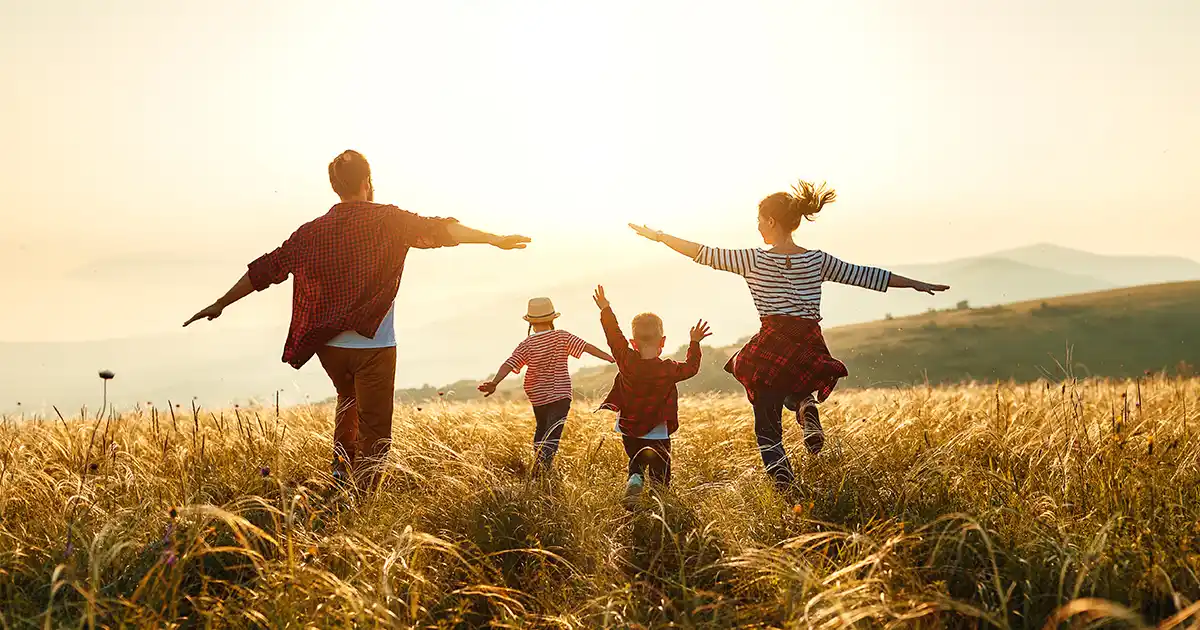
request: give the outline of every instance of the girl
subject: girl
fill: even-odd
[[[761,329],[725,366],[745,388],[754,409],[756,441],[765,466],[781,490],[793,484],[794,474],[782,443],[781,413],[785,407],[794,411],[804,433],[806,448],[815,455],[825,444],[816,404],[828,398],[839,379],[848,375],[845,365],[830,355],[819,327],[821,285],[825,280],[881,291],[891,288],[909,288],[932,295],[950,287],[905,278],[882,269],[848,264],[820,250],[805,249],[794,242],[793,233],[805,219],[811,220],[836,197],[834,190],[802,181],[790,193],[778,192],[763,199],[758,206],[758,229],[768,249],[726,250],[699,245],[643,226],[629,225],[641,236],[662,243],[701,264],[745,277],[762,323]]]
[[[503,362],[494,379],[477,387],[487,397],[493,394],[499,384],[511,373],[518,373],[525,365],[529,368],[524,381],[524,389],[533,407],[536,424],[534,437],[535,473],[546,470],[553,461],[572,402],[572,386],[567,363],[568,355],[579,359],[584,352],[611,363],[615,362],[613,357],[569,332],[555,329],[553,321],[560,316],[549,298],[534,298],[529,301],[527,313],[524,318],[529,324],[529,335],[516,348],[510,358]]]

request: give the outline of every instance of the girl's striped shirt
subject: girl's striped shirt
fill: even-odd
[[[811,250],[798,254],[778,254],[759,249],[728,250],[703,246],[694,261],[719,270],[735,273],[745,278],[760,317],[775,315],[793,316],[820,321],[821,284],[826,281],[856,286],[883,292],[887,290],[892,274],[884,269],[849,264],[819,250]]]
[[[524,389],[532,405],[540,406],[572,398],[572,385],[569,373],[567,356],[580,358],[587,345],[582,339],[564,330],[550,330],[531,334],[517,346],[512,355],[503,365],[518,374],[525,365],[529,367],[524,380]]]

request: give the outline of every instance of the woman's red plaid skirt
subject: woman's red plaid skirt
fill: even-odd
[[[839,379],[849,375],[845,365],[830,354],[817,320],[790,316],[763,316],[761,330],[749,340],[744,347],[732,356],[725,367],[746,389],[748,397],[753,404],[757,391],[771,391],[804,396],[815,393],[818,401],[822,402],[831,394]]]

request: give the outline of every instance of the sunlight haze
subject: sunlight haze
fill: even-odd
[[[634,237],[623,224],[641,221],[692,239],[732,246],[756,244],[755,203],[801,177],[831,182],[841,199],[797,238],[853,261],[876,264],[933,262],[1045,241],[1104,253],[1200,255],[1195,244],[1200,132],[1200,5],[1184,0],[1133,4],[1122,2],[603,3],[429,3],[213,2],[191,3],[0,2],[0,59],[4,68],[0,205],[0,280],[10,298],[0,315],[2,341],[52,341],[112,338],[173,330],[196,304],[224,291],[253,259],[335,202],[324,172],[329,159],[345,148],[359,148],[373,163],[378,199],[494,231],[527,233],[535,244],[517,258],[483,250],[415,253],[401,299],[443,305],[478,294],[540,288],[661,260],[670,254]],[[288,289],[276,289],[231,309],[226,327],[286,322]]]

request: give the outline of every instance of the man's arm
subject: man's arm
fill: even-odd
[[[261,291],[272,285],[285,281],[291,273],[291,257],[294,247],[295,233],[281,245],[281,246],[251,262],[248,266],[246,273],[219,299],[199,312],[182,325],[186,326],[200,319],[213,320],[220,316],[225,308],[255,291]]]
[[[487,244],[504,250],[519,249],[524,249],[531,239],[527,237],[518,235],[509,235],[501,236],[474,229],[455,222],[447,225],[447,230],[452,240],[457,244]]]
[[[254,291],[249,272],[246,272],[224,295],[212,304],[206,307],[187,320],[183,325],[185,327],[194,322],[201,319],[213,320],[220,316],[225,308],[245,297]]]

